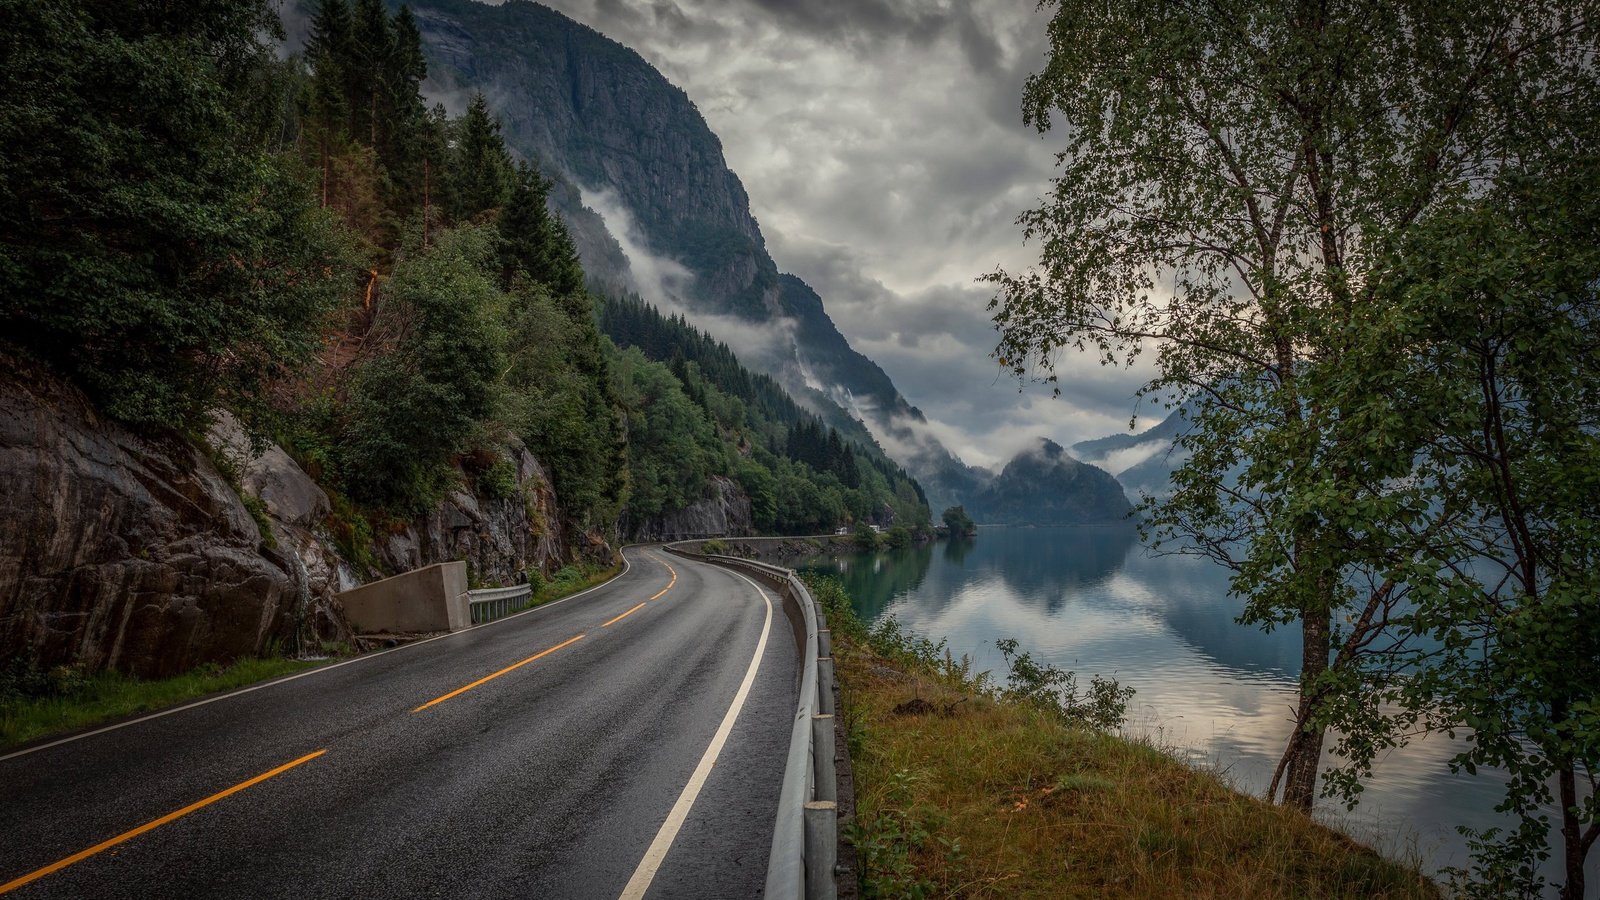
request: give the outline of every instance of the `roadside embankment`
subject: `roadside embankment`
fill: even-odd
[[[849,833],[859,852],[865,897],[933,896],[1075,898],[1125,897],[1306,898],[1438,898],[1433,882],[1297,812],[1236,792],[1214,774],[1198,771],[1146,744],[1088,728],[1055,704],[1041,704],[951,658],[942,645],[907,637],[892,626],[869,631],[855,618],[837,581],[809,579],[832,629],[844,720],[854,761],[858,816]]]

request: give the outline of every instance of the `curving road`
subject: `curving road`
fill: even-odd
[[[384,652],[0,759],[0,893],[19,898],[202,897],[751,897],[761,894],[796,697],[796,648],[778,597],[729,571],[634,547],[623,575],[586,594],[449,636]]]

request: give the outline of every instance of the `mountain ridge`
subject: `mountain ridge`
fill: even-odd
[[[742,182],[727,164],[720,141],[686,93],[666,79],[637,52],[543,5],[520,0],[493,7],[467,0],[420,0],[411,4],[422,32],[430,73],[424,88],[432,99],[456,101],[466,91],[482,91],[503,119],[506,142],[569,187],[551,191],[561,215],[579,223],[572,229],[581,257],[597,278],[691,313],[705,326],[707,317],[726,317],[725,326],[768,326],[766,345],[741,345],[740,352],[750,365],[779,379],[797,397],[828,399],[816,411],[837,425],[841,414],[859,416],[878,435],[907,450],[899,461],[928,488],[934,503],[952,503],[984,479],[921,428],[926,419],[876,363],[853,348],[825,311],[821,297],[800,278],[781,271],[769,254]],[[583,202],[582,190],[610,190],[632,219],[640,249],[691,276],[692,286],[664,284],[670,297],[655,296],[635,265],[622,269],[592,222],[601,216]]]

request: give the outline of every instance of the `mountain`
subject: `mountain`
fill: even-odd
[[[458,107],[471,92],[483,92],[503,122],[507,145],[537,163],[558,182],[551,200],[569,223],[586,268],[595,279],[689,313],[696,323],[735,343],[745,364],[772,375],[834,427],[847,431],[850,416],[865,421],[927,490],[935,506],[954,504],[986,479],[984,474],[965,465],[921,427],[927,421],[877,364],[853,349],[825,312],[822,298],[800,278],[780,272],[767,250],[743,185],[728,166],[719,141],[689,97],[632,50],[546,7],[519,0],[492,7],[472,0],[419,0],[410,4],[422,30],[429,69],[428,96]]]
[[[1134,434],[1122,433],[1077,443],[1072,446],[1072,452],[1078,458],[1112,472],[1132,497],[1146,494],[1160,498],[1171,493],[1170,474],[1181,465],[1188,455],[1175,443],[1189,429],[1188,405],[1178,407],[1160,422],[1142,432]]]
[[[1069,525],[1110,524],[1125,521],[1132,508],[1116,478],[1102,469],[1075,459],[1053,441],[1041,439],[1038,445],[1015,456],[994,479],[973,494],[966,503],[968,514],[980,524],[1006,524]]]

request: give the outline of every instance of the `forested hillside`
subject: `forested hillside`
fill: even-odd
[[[658,511],[654,498],[683,496],[660,488],[661,472],[690,486],[714,475],[733,477],[751,499],[756,529],[781,533],[814,533],[848,521],[903,524],[926,533],[931,526],[927,502],[916,482],[890,460],[857,423],[857,433],[844,435],[796,403],[770,376],[748,372],[727,346],[694,328],[679,316],[665,316],[635,296],[605,297],[599,311],[601,328],[620,348],[619,379],[628,398],[649,396],[656,404],[650,417],[668,416],[685,424],[663,444],[635,444],[633,466],[635,485],[629,512],[646,516]],[[682,390],[647,391],[650,384],[668,385],[674,378]],[[624,402],[630,415],[642,414],[641,403]]]
[[[162,4],[4,3],[0,127],[8,150],[0,162],[0,326],[7,390],[31,410],[82,389],[92,407],[71,428],[114,428],[135,460],[160,450],[234,482],[221,507],[246,507],[291,594],[311,577],[313,598],[379,573],[464,554],[480,579],[511,581],[585,558],[610,559],[609,545],[655,519],[742,487],[761,530],[826,530],[856,519],[925,524],[929,516],[916,485],[869,446],[822,430],[771,382],[746,373],[724,346],[637,307],[633,317],[655,331],[646,351],[616,348],[597,328],[599,313],[565,222],[550,211],[551,182],[509,151],[482,96],[456,117],[426,106],[418,88],[427,74],[417,22],[405,6],[392,13],[382,0],[327,0],[317,6],[302,53],[279,59],[282,28],[269,4],[183,0]],[[28,641],[34,609],[71,610],[81,599],[67,581],[41,592],[23,585],[31,566],[81,567],[84,559],[45,560],[61,546],[82,549],[106,566],[132,551],[115,517],[89,527],[64,503],[49,524],[20,524],[0,607],[9,640]],[[250,491],[256,458],[224,459],[231,432],[239,431],[307,501],[291,515],[265,493]],[[10,446],[18,505],[67,439],[26,429]],[[167,502],[168,489],[131,477],[107,490],[129,509]],[[177,542],[216,526],[196,520],[165,537]],[[67,488],[106,467],[49,475]],[[37,379],[59,379],[71,388],[29,389]],[[263,647],[277,625],[262,625],[252,640]],[[283,621],[285,599],[260,621]]]

